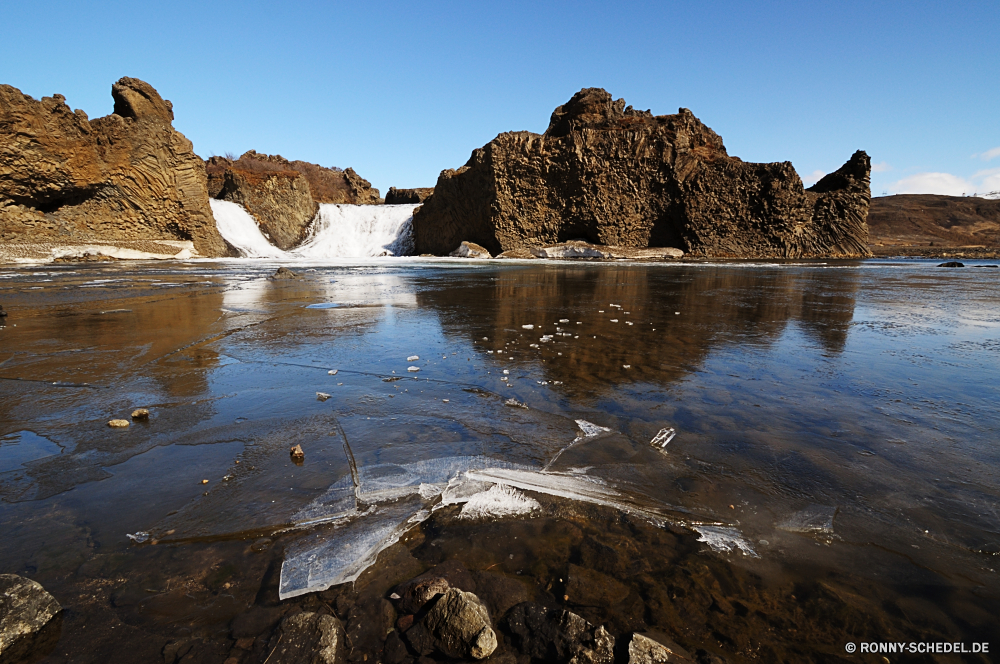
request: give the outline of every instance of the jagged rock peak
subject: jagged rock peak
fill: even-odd
[[[112,86],[112,94],[114,101],[114,114],[126,118],[139,119],[149,117],[157,117],[168,123],[172,122],[174,118],[172,103],[163,99],[151,85],[137,78],[124,77]]]

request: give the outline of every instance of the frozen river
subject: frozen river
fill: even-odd
[[[1000,630],[1000,447],[1000,268],[939,269],[927,261],[616,264],[378,259],[365,263],[293,264],[301,279],[271,280],[279,261],[84,264],[0,269],[0,302],[10,314],[0,340],[0,569],[37,579],[71,610],[52,661],[83,661],[126,649],[138,661],[183,637],[231,648],[233,621],[257,607],[303,602],[362,577],[379,554],[408,555],[425,566],[450,559],[517,577],[532,592],[620,631],[659,628],[692,650],[703,647],[741,661],[826,661],[851,641],[986,641]],[[615,579],[615,590],[580,601],[565,579],[581,568]],[[106,424],[147,407],[152,417],[120,430]],[[289,458],[292,445],[302,445],[304,463]]]

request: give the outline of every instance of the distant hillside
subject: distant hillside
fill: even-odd
[[[883,254],[892,247],[924,248],[923,254],[930,248],[982,247],[993,250],[1000,249],[1000,201],[975,197],[961,197],[923,194],[924,195],[897,195],[872,198],[868,219],[870,244],[875,254]]]

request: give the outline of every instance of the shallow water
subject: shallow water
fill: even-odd
[[[569,563],[632,579],[614,565],[636,570],[637,609],[576,608],[623,630],[644,626],[669,627],[678,638],[750,661],[833,657],[860,630],[877,641],[882,631],[915,639],[981,641],[998,630],[999,466],[1000,273],[990,269],[939,269],[927,261],[629,264],[394,260],[298,267],[303,279],[268,281],[278,263],[234,261],[0,269],[0,302],[10,314],[0,340],[0,571],[35,577],[73,611],[53,660],[82,661],[139,637],[84,631],[97,619],[167,639],[191,633],[225,646],[231,617],[253,606],[280,564],[319,551],[331,564],[282,572],[282,589],[316,590],[351,578],[344,543],[376,552],[399,538],[426,565],[457,556],[472,570],[498,565],[560,601],[557,578]],[[766,605],[783,620],[808,609],[802,588],[818,580],[863,619],[825,627],[822,639],[763,633],[744,615],[742,627],[715,626],[697,611],[669,613],[652,588],[670,576],[671,565],[756,581],[720,583],[715,604]],[[517,518],[462,520],[441,496],[457,478],[480,490],[501,482],[540,505]],[[587,558],[587,542],[604,537],[626,562]],[[152,417],[119,431],[105,423],[148,407]],[[661,430],[673,428],[677,435],[664,447],[649,445]],[[296,443],[307,453],[299,466],[287,454]],[[149,532],[142,547],[126,537]]]

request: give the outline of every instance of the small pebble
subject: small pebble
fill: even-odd
[[[304,460],[304,452],[301,445],[297,445],[290,447],[290,455],[293,460]]]
[[[203,479],[201,482],[203,485],[208,483],[210,481],[207,479]]]
[[[113,419],[107,422],[109,427],[120,428],[126,428],[131,424],[127,420],[121,419]]]
[[[133,420],[145,419],[149,419],[149,410],[145,408],[140,408],[133,411],[131,415]]]

